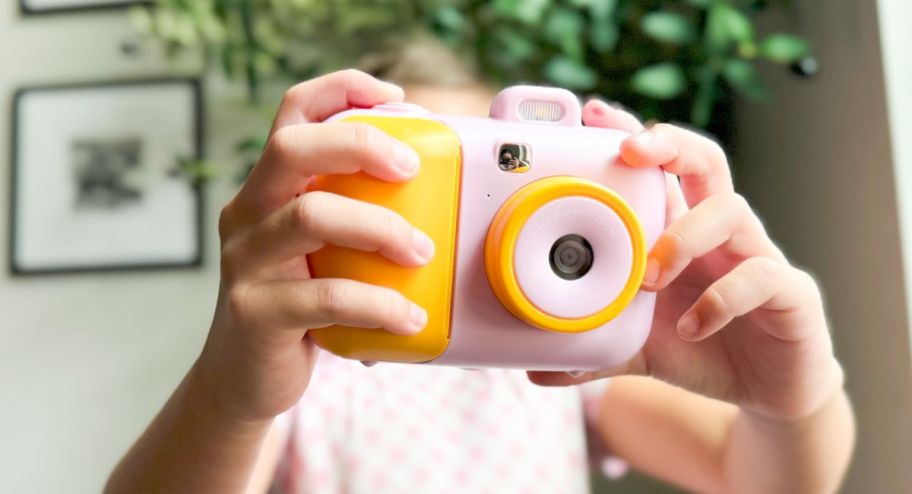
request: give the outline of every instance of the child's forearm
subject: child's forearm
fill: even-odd
[[[849,402],[841,389],[816,412],[804,419],[790,422],[774,421],[751,414],[730,404],[698,395],[651,378],[626,376],[613,378],[602,400],[599,427],[608,448],[615,454],[628,461],[632,467],[690,491],[722,494],[779,493],[817,494],[835,491],[846,469],[854,438],[854,427]]]
[[[794,421],[774,420],[742,411],[736,417],[732,425],[725,452],[725,472],[727,491],[742,493],[830,493],[836,491],[843,477],[850,458],[855,436],[854,420],[850,403],[844,391],[840,389],[826,404],[809,417]]]
[[[227,418],[212,401],[207,399],[195,367],[189,373],[148,428],[114,470],[104,491],[110,493],[137,492],[243,492],[256,462],[260,446],[269,428],[270,422],[241,422]]]

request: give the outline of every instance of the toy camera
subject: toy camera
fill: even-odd
[[[429,321],[421,334],[403,337],[372,329],[335,326],[309,332],[322,348],[344,357],[366,361],[418,362],[467,367],[507,367],[543,370],[583,370],[607,368],[625,363],[644,345],[651,325],[656,296],[640,291],[648,249],[664,227],[665,183],[661,169],[634,169],[619,161],[619,145],[628,134],[619,131],[582,126],[580,102],[567,90],[517,85],[499,93],[487,119],[433,114],[415,105],[395,103],[341,112],[332,120],[368,123],[415,148],[422,165],[415,179],[401,184],[384,183],[364,174],[316,177],[310,187],[381,205],[394,211],[431,236],[436,246],[436,257],[422,268],[402,267],[376,254],[327,245],[307,258],[314,277],[348,278],[395,289],[427,310]]]

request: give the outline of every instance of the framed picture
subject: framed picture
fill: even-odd
[[[19,0],[21,13],[29,15],[36,14],[46,14],[72,12],[103,9],[120,8],[131,5],[142,4],[150,5],[152,0]]]
[[[16,93],[13,104],[9,266],[12,274],[29,274],[200,266],[202,259],[202,191],[199,185],[178,170],[181,160],[199,160],[202,155],[202,102],[198,80],[168,79],[24,88]]]

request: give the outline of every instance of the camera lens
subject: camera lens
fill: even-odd
[[[591,268],[593,261],[593,254],[592,247],[586,239],[578,235],[570,234],[561,237],[554,242],[550,251],[550,265],[553,272],[562,279],[569,280],[575,280],[584,276]]]

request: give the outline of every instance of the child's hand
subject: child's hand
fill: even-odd
[[[744,199],[734,192],[725,154],[714,142],[697,134],[669,125],[657,125],[646,131],[634,117],[599,102],[590,102],[583,111],[587,125],[618,128],[634,133],[622,144],[621,156],[631,167],[659,167],[680,178],[680,183],[669,175],[667,227],[650,253],[643,290],[659,292],[652,333],[642,351],[627,366],[574,378],[564,373],[529,373],[534,382],[553,385],[570,384],[605,376],[628,373],[650,375],[700,394],[732,402],[751,412],[775,419],[798,419],[812,414],[837,394],[842,386],[843,374],[834,356],[819,291],[811,276],[791,265],[765,233],[763,226]]]
[[[221,283],[215,317],[206,345],[192,372],[197,391],[234,419],[250,421],[269,420],[297,402],[306,387],[317,355],[314,345],[305,335],[308,329],[338,324],[362,327],[379,327],[396,334],[413,334],[424,328],[426,312],[393,290],[342,279],[310,279],[305,255],[329,244],[377,252],[402,265],[419,266],[432,258],[434,247],[430,239],[392,211],[328,193],[317,192],[302,194],[310,176],[317,174],[349,174],[362,171],[385,181],[404,181],[416,175],[420,158],[406,145],[367,125],[348,123],[315,124],[349,107],[366,107],[403,98],[402,89],[352,70],[332,74],[294,86],[283,99],[264,153],[239,193],[222,211],[219,226],[221,241]]]

